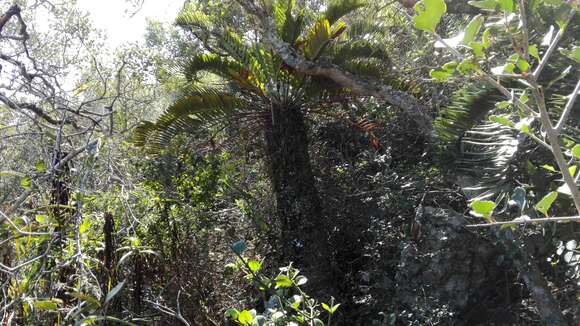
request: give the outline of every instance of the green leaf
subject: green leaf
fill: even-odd
[[[558,193],[554,191],[552,191],[541,199],[534,207],[534,208],[542,213],[546,216],[548,216],[548,211],[556,199],[558,195]]]
[[[482,44],[485,50],[486,49],[491,45],[491,30],[492,29],[488,28],[483,32],[482,37]]]
[[[246,242],[244,240],[241,240],[237,241],[233,244],[232,244],[231,248],[235,254],[236,253],[237,255],[241,255],[247,248]]]
[[[483,0],[481,1],[468,1],[468,4],[477,8],[487,10],[495,10],[497,6],[498,5],[497,0]]]
[[[520,59],[517,60],[517,66],[521,72],[526,72],[529,70],[530,66],[530,64],[525,60],[520,58]]]
[[[473,50],[473,52],[476,58],[481,58],[485,55],[483,55],[483,51],[484,47],[482,43],[476,42],[471,42],[467,45]]]
[[[540,59],[537,45],[533,44],[528,47],[528,53],[537,60],[539,61],[542,59]]]
[[[567,49],[561,49],[560,51],[562,54],[575,61],[578,63],[580,63],[580,47],[578,46],[576,46],[569,50]]]
[[[469,205],[472,209],[474,213],[487,219],[490,217],[496,205],[493,201],[481,200],[476,200]]]
[[[474,41],[476,36],[479,32],[484,22],[484,18],[483,15],[479,14],[472,19],[465,29],[464,34],[463,40],[463,44],[468,44],[473,41]]]
[[[514,8],[513,0],[498,0],[498,4],[499,4],[501,10],[506,12],[511,13],[513,12]]]
[[[261,263],[261,262],[255,260],[251,260],[248,262],[248,266],[251,271],[255,273],[256,272],[261,269],[262,264]]]
[[[82,234],[86,233],[88,230],[90,226],[90,219],[86,218],[85,218],[79,226],[79,233]]]
[[[510,127],[515,127],[515,124],[510,120],[504,116],[491,115],[489,118],[490,121],[494,122]]]
[[[239,315],[239,311],[237,309],[231,308],[225,312],[225,314],[226,316],[231,318],[235,320],[237,319]]]
[[[580,158],[580,144],[578,144],[574,146],[571,151],[573,156],[576,158]]]
[[[25,189],[30,189],[32,182],[31,184],[31,179],[29,177],[25,177],[21,179],[20,182],[21,187],[23,187]]]
[[[331,309],[330,306],[326,305],[328,304],[322,303],[321,304],[322,308],[328,312],[331,313]]]
[[[324,322],[321,320],[317,318],[316,317],[313,321],[313,325],[316,326],[324,326]]]
[[[238,321],[243,325],[249,325],[253,322],[254,318],[250,311],[246,310],[244,310],[240,312],[237,317]]]
[[[544,169],[548,171],[556,173],[557,172],[555,168],[553,166],[546,164],[542,166],[540,166]]]
[[[571,176],[574,177],[576,173],[578,167],[577,165],[573,165],[568,168],[568,169]]]
[[[417,15],[413,17],[414,27],[420,30],[432,32],[434,33],[436,28],[440,21],[442,16],[446,13],[447,8],[444,0],[422,0],[415,4],[414,9],[416,11]]]
[[[58,306],[56,302],[52,300],[39,300],[33,302],[33,307],[39,310],[54,311],[58,310]]]
[[[281,287],[286,288],[290,287],[293,285],[292,281],[288,276],[284,275],[280,274],[282,275],[278,275],[275,279],[277,288],[278,287]]]
[[[453,74],[446,71],[431,69],[431,71],[429,73],[430,77],[431,77],[435,79],[439,82],[444,82],[448,80]]]
[[[105,304],[111,301],[118,293],[122,288],[124,285],[126,281],[124,280],[116,285],[112,290],[108,292],[104,302]]]
[[[44,215],[37,215],[36,214],[35,219],[38,223],[46,223],[48,220],[48,216]]]
[[[471,58],[465,58],[457,67],[457,72],[458,70],[461,74],[466,75],[479,69],[479,67],[476,63],[475,64]]]
[[[35,164],[35,168],[36,172],[41,173],[47,172],[46,171],[46,165],[44,161],[42,159]]]

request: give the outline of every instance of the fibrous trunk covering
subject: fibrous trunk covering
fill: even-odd
[[[310,162],[308,147],[307,129],[301,109],[297,107],[272,106],[271,115],[267,118],[265,132],[267,158],[272,187],[275,196],[277,214],[281,223],[283,243],[285,258],[303,266],[308,266],[314,268],[328,259],[327,233],[322,220],[322,213],[321,204]]]

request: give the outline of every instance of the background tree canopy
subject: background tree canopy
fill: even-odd
[[[429,325],[574,325],[580,317],[577,294],[580,274],[577,223],[580,219],[580,106],[578,2],[561,0],[408,1],[318,0],[186,0],[172,23],[149,17],[141,39],[111,48],[112,37],[96,27],[77,1],[0,1],[0,320],[2,325]],[[116,3],[108,11],[138,18],[151,2],[143,0]]]

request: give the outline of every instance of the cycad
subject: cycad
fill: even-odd
[[[313,109],[326,108],[350,100],[350,91],[325,78],[309,76],[296,72],[260,42],[252,41],[221,23],[219,19],[199,12],[184,10],[176,20],[179,25],[195,34],[211,53],[200,53],[184,61],[180,66],[188,84],[184,96],[160,116],[155,123],[145,122],[135,131],[135,143],[155,151],[166,145],[171,138],[181,132],[190,132],[217,123],[251,121],[251,126],[260,126],[264,135],[264,149],[277,208],[285,240],[296,246],[285,246],[286,250],[300,249],[312,257],[311,263],[315,263],[320,254],[324,255],[327,235],[321,222],[321,207],[312,172],[308,150],[307,129],[304,115]],[[271,14],[275,20],[279,37],[290,44],[296,52],[313,62],[335,64],[352,73],[371,76],[408,90],[417,91],[416,86],[399,80],[390,75],[388,69],[390,65],[388,54],[372,36],[381,34],[370,24],[357,23],[357,28],[350,31],[345,16],[364,5],[360,0],[340,0],[329,3],[323,13],[314,13],[298,7],[290,0],[279,0],[272,3]],[[223,84],[219,89],[207,82],[208,73],[219,77]],[[323,251],[315,255],[314,250]]]

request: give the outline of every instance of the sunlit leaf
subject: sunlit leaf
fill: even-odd
[[[413,17],[414,26],[418,29],[431,32],[435,32],[435,30],[440,21],[442,16],[446,13],[447,8],[444,0],[422,0],[414,5],[414,10],[416,11],[417,15]]]
[[[558,195],[558,193],[554,191],[552,191],[541,199],[534,207],[534,208],[542,213],[546,216],[548,216],[548,211],[556,199]]]
[[[472,19],[465,29],[463,40],[463,44],[468,44],[473,41],[474,41],[476,36],[479,32],[483,24],[484,20],[484,16],[480,14],[479,14]]]

